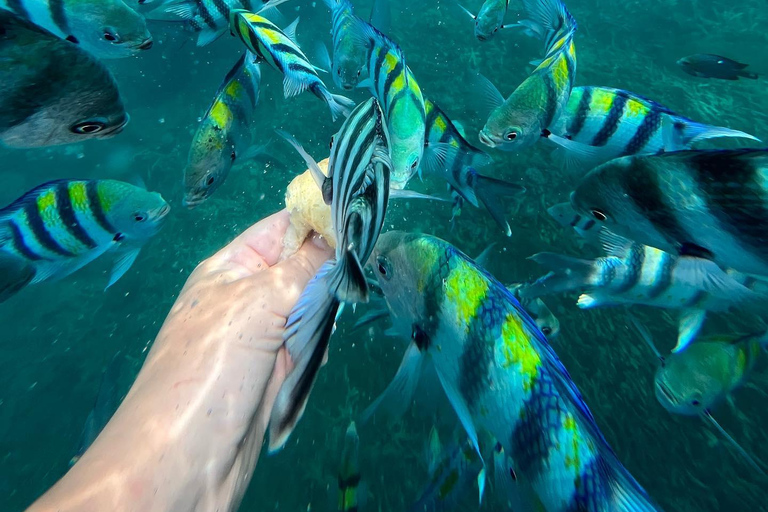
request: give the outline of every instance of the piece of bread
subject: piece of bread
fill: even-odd
[[[315,182],[309,170],[293,179],[287,188],[285,196],[286,209],[290,212],[291,224],[284,237],[282,259],[295,253],[312,231],[322,236],[331,248],[335,248],[336,242],[332,227],[330,206],[323,201],[321,190]],[[321,169],[327,176],[328,158],[318,163]]]

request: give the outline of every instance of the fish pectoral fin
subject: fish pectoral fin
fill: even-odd
[[[440,175],[445,172],[447,162],[451,161],[457,157],[462,152],[459,148],[448,143],[432,142],[427,142],[424,146],[423,158],[418,170],[420,179],[423,179],[423,173],[425,169],[428,174]]]
[[[0,302],[3,302],[31,283],[35,276],[35,268],[22,258],[5,252],[0,252]]]
[[[406,351],[393,379],[381,395],[364,410],[357,422],[361,425],[366,424],[376,413],[383,411],[388,417],[396,419],[401,417],[412,403],[423,369],[425,358],[415,343],[410,343]]]
[[[486,114],[489,114],[504,103],[505,99],[501,92],[499,90],[488,78],[478,72],[474,78],[475,84],[474,88],[480,92],[480,98],[482,99],[483,103],[482,107],[487,111]]]
[[[734,302],[743,302],[757,298],[757,294],[735,279],[714,262],[708,259],[689,256],[682,256],[678,258],[675,270],[675,275],[680,283],[699,288],[710,294],[721,297],[725,297]]]
[[[477,16],[475,15],[461,4],[457,4],[460,9],[473,20],[477,20]]]
[[[704,420],[714,427],[737,451],[746,461],[746,462],[762,476],[768,476],[764,470],[765,464],[753,457],[716,421],[709,411],[705,411],[702,415],[702,419]]]
[[[265,143],[260,145],[252,145],[247,148],[243,153],[237,156],[237,161],[241,162],[258,158],[262,158],[268,155],[268,149],[272,141],[271,139]]]
[[[276,130],[276,133],[285,139],[299,154],[304,160],[307,165],[314,180],[320,190],[322,191],[326,180],[326,176],[320,168],[318,164],[311,155],[309,155],[300,143],[290,134],[282,130]]]
[[[332,69],[332,62],[331,57],[329,51],[327,47],[324,43],[320,42],[315,45],[314,51],[315,57],[320,66],[328,70]]]
[[[300,17],[297,17],[292,23],[283,29],[283,32],[292,42],[298,46],[298,43],[296,37],[296,32]]]
[[[589,168],[590,169],[614,157],[614,150],[607,146],[594,146],[576,141],[557,135],[547,130],[542,135],[543,138],[558,146],[564,150],[566,154],[564,156],[567,170],[572,172],[579,169]]]
[[[341,304],[329,291],[329,282],[335,278],[334,274],[338,272],[335,259],[325,263],[307,285],[288,317],[283,338],[294,366],[293,370],[289,373],[277,395],[269,420],[269,452],[272,453],[282,448],[302,416],[319,370],[325,361],[330,339]]]
[[[193,2],[189,2],[188,0],[170,0],[157,9],[147,13],[148,19],[153,19],[153,12],[160,11],[167,13],[184,20],[190,20],[194,18],[197,12],[196,13],[197,4]]]
[[[113,267],[108,284],[105,288],[105,291],[118,281],[129,269],[132,266],[140,252],[141,248],[132,248],[125,251],[117,258]]]
[[[507,237],[512,235],[511,227],[506,219],[506,213],[509,208],[516,212],[519,207],[519,203],[526,190],[524,186],[476,173],[474,179],[474,193],[478,201],[484,205],[486,209],[497,224],[504,232]]]
[[[227,29],[219,30],[215,30],[211,29],[206,26],[206,28],[203,28],[198,35],[197,44],[198,47],[203,47],[208,45],[215,41],[225,33]]]
[[[678,338],[676,344],[671,353],[678,353],[682,351],[690,345],[698,334],[706,318],[706,310],[688,308],[682,310],[679,321]]]

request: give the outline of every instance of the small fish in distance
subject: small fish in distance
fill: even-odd
[[[757,79],[759,74],[746,70],[749,64],[744,64],[728,58],[713,54],[696,54],[679,59],[677,63],[684,72],[693,76],[704,78],[712,78],[735,81],[740,78]]]

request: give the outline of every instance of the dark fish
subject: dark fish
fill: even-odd
[[[747,71],[748,64],[744,64],[728,58],[712,54],[696,54],[679,59],[676,63],[681,67],[683,71],[691,75],[704,78],[714,78],[728,80],[737,80],[741,78],[758,79],[758,74],[753,72]]]
[[[129,120],[113,77],[103,65],[88,53],[76,46],[8,11],[0,9],[0,142],[10,147],[25,148],[49,146],[81,142],[94,138],[108,138],[120,133]]]
[[[348,426],[345,435],[341,463],[338,474],[338,512],[356,512],[359,510],[360,502],[365,500],[364,494],[365,488],[361,488],[361,477],[359,463],[359,438],[354,421]]]
[[[761,149],[684,151],[651,156],[626,157],[609,162],[591,171],[581,182],[570,198],[577,213],[593,218],[614,233],[667,252],[713,260],[723,268],[730,268],[747,274],[768,275],[768,150]]]
[[[284,339],[295,366],[278,393],[270,419],[270,450],[274,451],[282,447],[302,415],[329,343],[335,320],[343,303],[368,302],[369,289],[363,269],[381,232],[389,198],[389,176],[391,171],[390,144],[383,113],[378,101],[372,97],[353,111],[331,143],[331,152],[328,164],[328,178],[324,175],[312,157],[289,135],[284,135],[304,158],[321,190],[326,204],[331,204],[331,215],[336,241],[336,257],[325,264],[308,284],[288,318]]]

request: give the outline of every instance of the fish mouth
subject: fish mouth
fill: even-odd
[[[185,196],[182,201],[182,203],[188,210],[192,210],[204,202],[206,196],[198,195],[192,195],[190,196]]]
[[[494,148],[495,148],[497,144],[496,144],[494,140],[488,136],[485,130],[481,130],[478,136],[479,139],[481,143],[489,147]]]
[[[148,50],[152,48],[153,44],[153,38],[149,37],[136,47],[137,49],[142,50]]]
[[[488,39],[488,37],[484,35],[480,34],[476,34],[476,38],[480,41],[487,41]]]
[[[158,210],[157,215],[158,220],[165,218],[169,213],[171,209],[170,205],[166,204]]]

